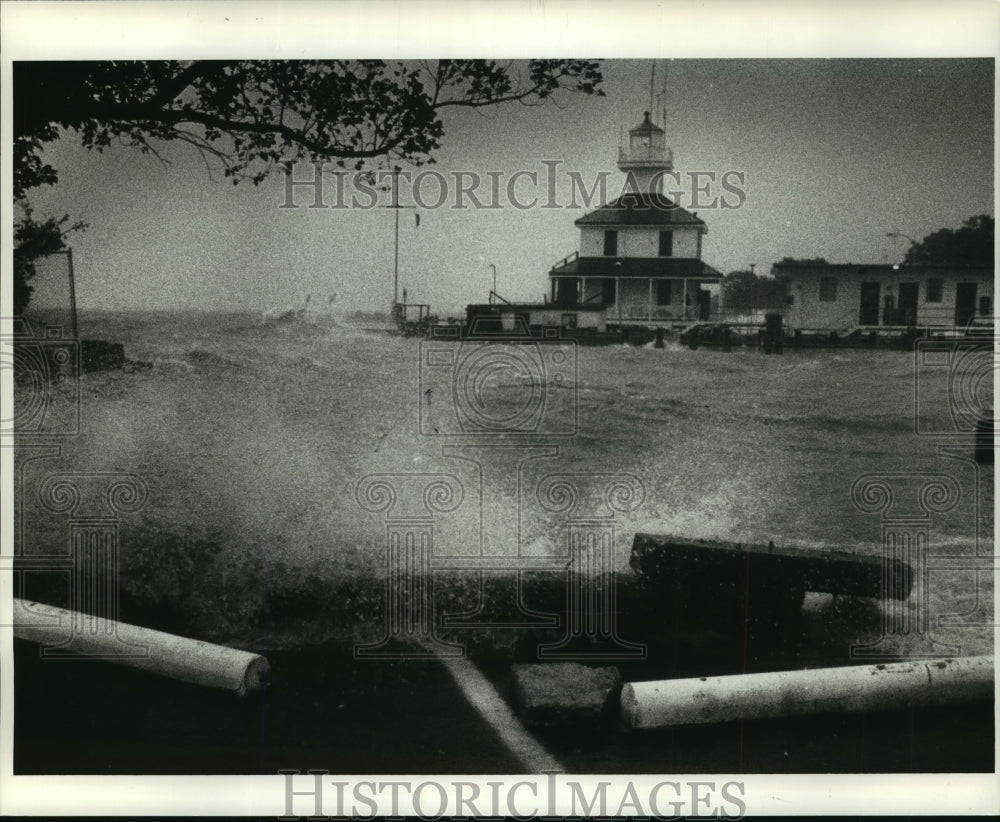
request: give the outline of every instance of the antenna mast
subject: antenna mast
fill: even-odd
[[[664,73],[663,76],[662,99],[662,125],[664,129],[666,129],[667,123],[666,113],[667,81],[669,66],[669,61],[665,61]]]
[[[649,110],[655,113],[655,109],[653,108],[654,94],[655,72],[655,59],[652,63],[651,73],[650,88],[650,93]]]

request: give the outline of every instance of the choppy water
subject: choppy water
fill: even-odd
[[[462,505],[436,522],[435,552],[472,555],[481,547],[539,555],[564,553],[567,515],[544,510],[534,492],[542,477],[568,473],[582,498],[577,517],[608,513],[587,496],[607,481],[595,475],[627,473],[640,479],[645,499],[635,510],[616,514],[617,557],[624,568],[635,531],[698,537],[880,550],[882,519],[852,503],[851,486],[865,474],[891,475],[898,487],[896,504],[916,509],[907,484],[936,473],[950,475],[961,492],[953,508],[928,519],[931,550],[963,554],[992,549],[993,473],[976,469],[968,440],[918,436],[914,433],[915,381],[921,378],[924,424],[942,431],[952,427],[947,382],[937,373],[916,373],[914,354],[896,351],[809,351],[767,357],[754,352],[614,347],[576,349],[576,400],[571,380],[550,390],[544,430],[567,431],[564,421],[576,414],[577,432],[571,437],[488,437],[493,448],[462,452],[457,440],[419,434],[423,390],[435,387],[430,422],[451,431],[457,423],[440,375],[420,381],[420,342],[329,322],[269,326],[250,316],[177,314],[84,314],[81,336],[124,342],[128,358],[154,363],[149,371],[84,375],[82,379],[82,432],[62,445],[61,455],[34,462],[31,471],[126,471],[142,476],[151,492],[145,510],[122,521],[124,586],[154,597],[183,585],[198,587],[201,555],[211,555],[215,570],[198,597],[230,603],[233,617],[260,607],[249,574],[267,572],[271,585],[289,589],[338,577],[381,574],[385,515],[363,509],[354,496],[357,482],[369,474],[447,473],[456,477],[465,494]],[[970,573],[956,571],[938,575],[932,599],[944,611],[966,609],[976,586]],[[40,514],[25,496],[26,551],[65,540],[65,520]],[[529,377],[507,368],[485,387],[488,402],[517,404]],[[480,476],[489,488],[489,499],[479,505]],[[537,457],[524,463],[516,484],[518,455]],[[219,631],[239,632],[233,621]],[[551,452],[515,450],[547,446]]]

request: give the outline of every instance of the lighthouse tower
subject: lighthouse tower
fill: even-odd
[[[637,193],[661,194],[662,190],[662,176],[673,169],[671,149],[665,145],[665,131],[650,120],[650,112],[646,111],[642,123],[630,130],[628,147],[619,147],[617,167],[635,181]]]
[[[702,261],[702,239],[709,229],[703,220],[663,194],[663,177],[673,170],[672,151],[666,146],[664,130],[652,122],[647,111],[641,124],[629,131],[628,147],[619,147],[617,166],[627,176],[620,196],[575,220],[580,232],[580,249],[553,266],[549,273],[551,285],[551,305],[561,310],[564,323],[576,328],[594,310],[603,309],[605,326],[685,327],[692,322],[704,322],[711,318],[711,288],[721,281],[722,274]]]

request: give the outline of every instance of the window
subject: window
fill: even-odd
[[[821,277],[819,285],[819,300],[829,302],[836,301],[837,289],[837,280],[833,277]]]
[[[672,281],[667,279],[657,281],[656,304],[659,306],[671,305],[672,299]]]
[[[672,256],[672,240],[673,232],[669,230],[664,230],[659,232],[659,256],[664,257],[668,257]]]
[[[942,302],[943,284],[943,279],[939,278],[927,279],[926,288],[926,294],[925,301],[928,303],[938,303]]]
[[[606,230],[604,233],[604,256],[617,256],[618,236],[618,232],[614,230]]]
[[[983,317],[986,317],[990,315],[992,310],[992,298],[989,296],[981,296],[979,299],[979,309],[978,314]]]

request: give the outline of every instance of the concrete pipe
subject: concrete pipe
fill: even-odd
[[[874,665],[627,683],[621,692],[621,712],[627,726],[634,729],[653,728],[822,713],[852,713],[902,708],[942,705],[992,699],[994,666],[992,656],[980,656]]]
[[[228,690],[240,696],[262,689],[267,679],[268,663],[265,657],[248,652],[43,604],[14,598],[14,637],[47,645],[46,651],[53,656],[61,655],[106,660],[169,678],[207,687]]]

